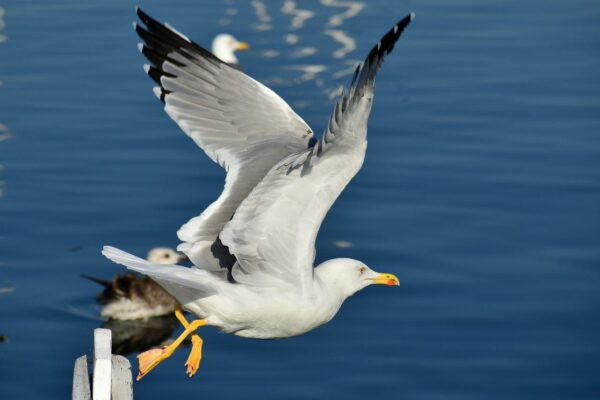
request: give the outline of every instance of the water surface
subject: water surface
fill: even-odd
[[[364,167],[329,213],[317,241],[317,261],[343,256],[360,259],[377,270],[398,274],[401,288],[370,287],[348,301],[333,322],[301,337],[277,341],[251,341],[204,329],[205,355],[199,375],[190,381],[184,374],[185,351],[180,351],[133,388],[138,399],[194,396],[198,398],[491,399],[599,399],[600,275],[600,7],[595,1],[375,1],[363,2],[320,1],[176,2],[142,1],[145,10],[207,46],[216,33],[229,32],[251,44],[253,50],[240,56],[243,69],[281,94],[319,134],[325,126],[337,88],[383,32],[411,10],[418,14],[380,73],[369,128],[369,147]],[[74,359],[91,350],[93,329],[103,324],[94,297],[98,288],[79,274],[108,277],[122,270],[99,255],[102,244],[112,244],[142,256],[154,245],[177,245],[175,230],[215,199],[223,184],[223,174],[168,118],[152,94],[131,26],[134,3],[112,0],[93,2],[19,0],[6,2],[0,50],[0,189],[0,333],[7,337],[0,345],[0,399],[68,398]]]

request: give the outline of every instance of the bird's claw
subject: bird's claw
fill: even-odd
[[[187,375],[191,378],[198,370],[202,355],[202,339],[197,335],[192,335],[192,348],[185,364],[186,370]]]

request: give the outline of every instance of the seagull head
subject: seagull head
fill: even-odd
[[[236,38],[229,34],[218,34],[214,39],[212,45],[212,50],[213,54],[224,62],[230,64],[238,64],[238,60],[234,53],[237,51],[244,51],[249,49],[248,43],[238,41]]]
[[[175,264],[182,261],[188,261],[188,259],[185,255],[181,254],[170,248],[166,247],[157,247],[153,248],[148,252],[147,259],[150,263],[157,264],[164,264],[166,265]]]
[[[349,297],[358,291],[368,286],[375,284],[381,284],[389,286],[400,286],[399,280],[395,275],[388,273],[381,273],[374,271],[362,262],[357,260],[346,258],[339,258],[324,262],[315,269],[315,274],[322,283],[345,297]]]

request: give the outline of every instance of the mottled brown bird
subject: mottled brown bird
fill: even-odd
[[[96,298],[103,306],[101,312],[102,316],[110,319],[123,320],[148,319],[154,317],[172,314],[177,303],[174,297],[168,293],[152,279],[131,273],[116,274],[111,280],[82,275],[86,278],[106,287]],[[168,265],[187,260],[184,255],[169,248],[159,247],[151,249],[147,257],[149,262]]]

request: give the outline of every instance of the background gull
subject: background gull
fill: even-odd
[[[211,48],[213,54],[224,62],[237,67],[240,63],[235,54],[236,51],[245,51],[249,49],[248,43],[239,41],[230,34],[223,33],[216,36],[213,40]]]
[[[239,67],[239,61],[234,53],[237,51],[247,51],[250,47],[248,43],[239,41],[232,35],[227,33],[222,33],[215,36],[211,45],[211,50],[214,56],[233,67]],[[165,27],[181,36],[183,38],[190,40],[185,36],[167,23],[165,23]]]
[[[288,337],[302,334],[327,322],[336,314],[345,299],[370,284],[399,285],[395,275],[376,273],[360,261],[344,258],[329,260],[314,268],[315,239],[323,219],[335,200],[362,165],[366,149],[367,122],[372,104],[375,74],[414,15],[408,15],[383,36],[355,72],[352,82],[336,104],[323,137],[311,147],[312,131],[275,92],[224,63],[173,29],[164,26],[138,9],[138,15],[146,27],[135,26],[144,43],[142,51],[152,64],[145,69],[159,85],[154,92],[165,104],[165,110],[194,141],[215,161],[227,170],[224,192],[206,211],[183,226],[178,233],[183,243],[179,248],[189,256],[196,268],[153,264],[107,245],[102,253],[113,261],[150,276],[174,296],[185,308],[202,318],[189,323],[180,312],[175,313],[186,329],[170,346],[141,353],[139,379],[171,354],[188,335],[192,334],[192,349],[186,364],[189,376],[196,372],[200,363],[202,340],[195,332],[200,326],[211,325],[238,336],[263,339]]]

